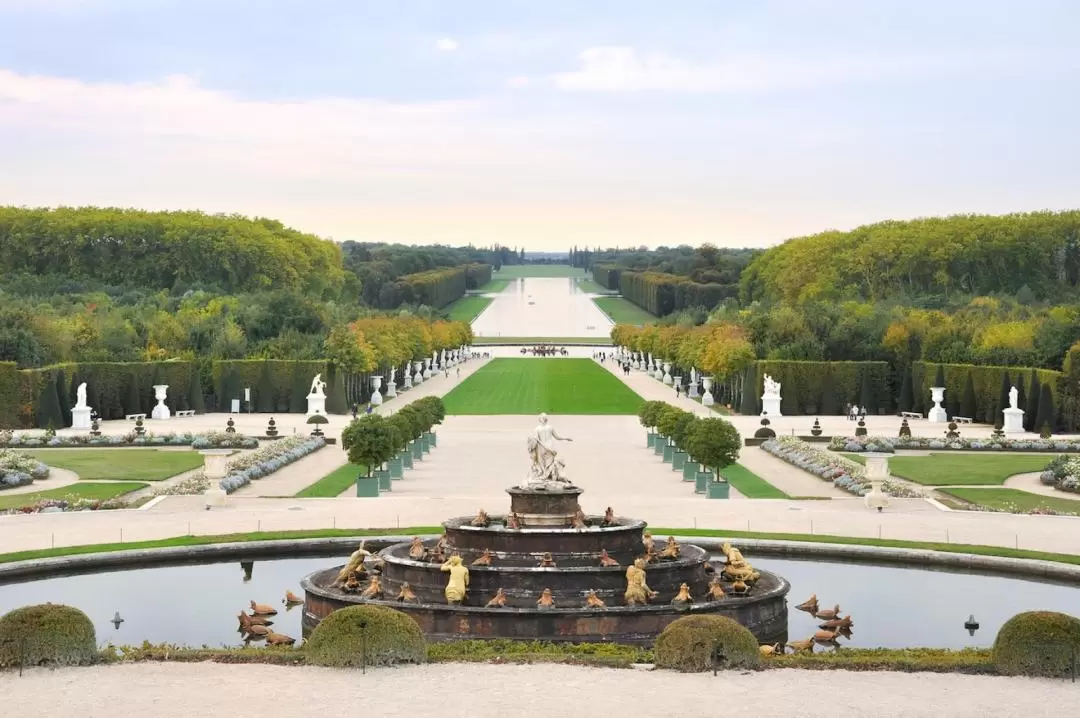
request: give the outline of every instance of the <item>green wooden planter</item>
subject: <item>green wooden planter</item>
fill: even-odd
[[[379,496],[379,483],[377,477],[365,477],[361,476],[356,480],[357,497],[365,497],[370,498]]]
[[[391,479],[398,480],[403,477],[403,465],[401,457],[397,456],[392,459],[388,462],[388,469]]]
[[[686,463],[683,468],[683,481],[695,481],[698,470],[698,465],[687,457]]]
[[[653,448],[656,455],[663,455],[664,448],[667,444],[666,438],[658,434],[654,440]]]
[[[685,452],[676,449],[673,453],[672,458],[672,469],[675,471],[682,471],[684,468],[687,461],[687,455]]]
[[[647,448],[653,448],[656,438],[656,433],[651,431],[647,432]]]
[[[410,449],[407,447],[401,451],[399,455],[402,462],[403,469],[413,469],[413,458]]]
[[[707,490],[707,486],[711,473],[709,472],[697,472],[694,480],[695,482],[695,494],[705,494]]]
[[[675,447],[669,443],[664,446],[663,453],[663,463],[672,463]]]
[[[414,440],[411,445],[412,452],[412,456],[414,460],[423,460],[423,449],[421,444],[419,440]]]
[[[392,491],[391,478],[389,471],[381,469],[375,471],[375,475],[377,479],[379,491]]]
[[[433,432],[427,432],[425,435],[429,442],[431,447],[437,447],[437,440],[436,433],[432,431]]]
[[[427,437],[427,434],[424,434],[420,437],[419,442],[421,446],[422,453],[426,454],[430,452],[431,448],[431,445]]]
[[[707,498],[712,499],[729,499],[730,486],[727,481],[722,480],[720,481],[709,481],[707,489]]]

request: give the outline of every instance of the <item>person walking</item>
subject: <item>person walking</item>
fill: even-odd
[[[457,367],[456,370],[456,378],[460,379],[460,367]]]

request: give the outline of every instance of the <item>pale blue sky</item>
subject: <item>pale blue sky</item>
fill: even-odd
[[[629,0],[470,1],[0,0],[0,204],[100,204],[270,215],[304,230],[340,239],[523,245],[535,249],[562,249],[572,245],[694,244],[767,245],[788,237],[884,219],[962,212],[1003,212],[1075,206],[1080,195],[1080,141],[1077,137],[1080,3],[1057,0],[976,1],[810,0],[636,2]]]

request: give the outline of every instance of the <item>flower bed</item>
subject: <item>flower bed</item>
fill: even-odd
[[[36,480],[48,478],[50,472],[47,466],[33,457],[8,450],[0,449],[0,490],[13,488],[30,484]]]
[[[305,437],[298,436],[284,438],[254,452],[238,457],[227,465],[227,475],[220,482],[220,487],[229,494],[255,480],[270,474],[304,457],[326,445],[326,441],[321,437]]]
[[[12,509],[0,510],[0,515],[8,515],[34,513],[68,512],[124,509],[129,508],[130,503],[121,497],[103,500],[81,498],[79,499],[43,499],[33,504]]]
[[[1080,493],[1080,457],[1074,456],[1060,456],[1050,462],[1040,476],[1041,482],[1045,485],[1053,486],[1057,489],[1070,492]]]
[[[140,436],[133,431],[122,435],[109,435],[93,436],[89,434],[77,435],[59,435],[48,437],[43,434],[15,434],[10,431],[0,431],[0,448],[36,448],[115,447],[180,446],[190,446],[195,449],[238,448],[254,448],[258,446],[258,440],[238,433],[210,432],[203,434],[181,433],[155,434],[149,431]]]
[[[841,455],[818,448],[811,444],[795,437],[787,436],[769,440],[761,444],[760,448],[789,463],[832,483],[838,488],[857,496],[864,496],[870,489],[870,482],[865,476],[865,467]],[[923,494],[904,485],[886,480],[882,484],[882,490],[889,495],[896,497],[921,497]]]
[[[154,491],[154,496],[198,495],[203,494],[210,486],[212,481],[201,472],[198,473],[170,486],[160,487]]]
[[[888,453],[898,450],[941,450],[1039,452],[1058,453],[1080,453],[1080,439],[1070,439],[1056,438],[1047,439],[969,438],[949,439],[933,437],[911,436],[913,437],[833,437],[829,445],[829,450],[854,452],[879,451]],[[867,448],[872,444],[877,448]]]

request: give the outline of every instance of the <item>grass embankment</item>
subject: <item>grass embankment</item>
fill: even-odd
[[[528,264],[530,265],[504,265],[499,269],[492,272],[493,280],[523,278],[549,278],[572,277],[584,277],[588,276],[584,269],[565,265]]]
[[[80,480],[161,481],[202,466],[205,460],[198,452],[190,450],[125,449],[66,449],[62,451],[51,450],[38,452],[26,452],[49,466],[68,470],[78,474]]]
[[[509,285],[512,280],[510,279],[493,279],[493,280],[473,291],[478,291],[488,293],[499,293],[505,290]]]
[[[1042,471],[1055,456],[1049,455],[1033,455],[986,453],[979,454],[939,453],[926,456],[907,456],[895,455],[889,457],[889,468],[892,475],[927,486],[978,486],[1001,485],[1012,475]],[[853,460],[865,465],[865,458],[856,454],[844,454]]]
[[[583,279],[578,281],[577,285],[580,291],[588,293],[603,294],[618,294],[617,290],[610,290],[597,283],[591,279]]]
[[[488,297],[476,296],[465,296],[449,305],[446,309],[449,319],[455,321],[471,322],[485,310],[494,300]]]
[[[537,345],[572,346],[577,345],[594,346],[612,346],[611,337],[500,337],[474,337],[473,346],[492,345]]]
[[[593,415],[635,414],[644,401],[615,376],[590,359],[501,358],[493,360],[474,373],[443,397],[447,415],[510,415],[539,413]]]
[[[0,510],[16,509],[31,506],[44,499],[53,499],[74,501],[79,499],[98,500],[102,501],[119,497],[125,494],[147,487],[147,483],[129,482],[114,482],[98,483],[86,482],[38,492],[9,495],[0,495]]]
[[[749,470],[745,466],[736,463],[723,468],[720,472],[721,476],[728,481],[730,485],[746,498],[755,499],[790,499],[791,497]]]
[[[337,497],[351,487],[355,486],[357,477],[362,473],[366,475],[367,468],[359,465],[345,464],[294,495],[298,498],[328,498]]]
[[[1026,513],[1049,510],[1059,514],[1080,516],[1080,494],[1077,499],[1061,498],[1031,493],[1022,490],[1005,488],[946,488],[938,491],[975,506],[1016,513]]]
[[[653,315],[629,301],[621,297],[598,297],[591,300],[612,322],[639,325],[651,324],[657,321],[657,317]]]

